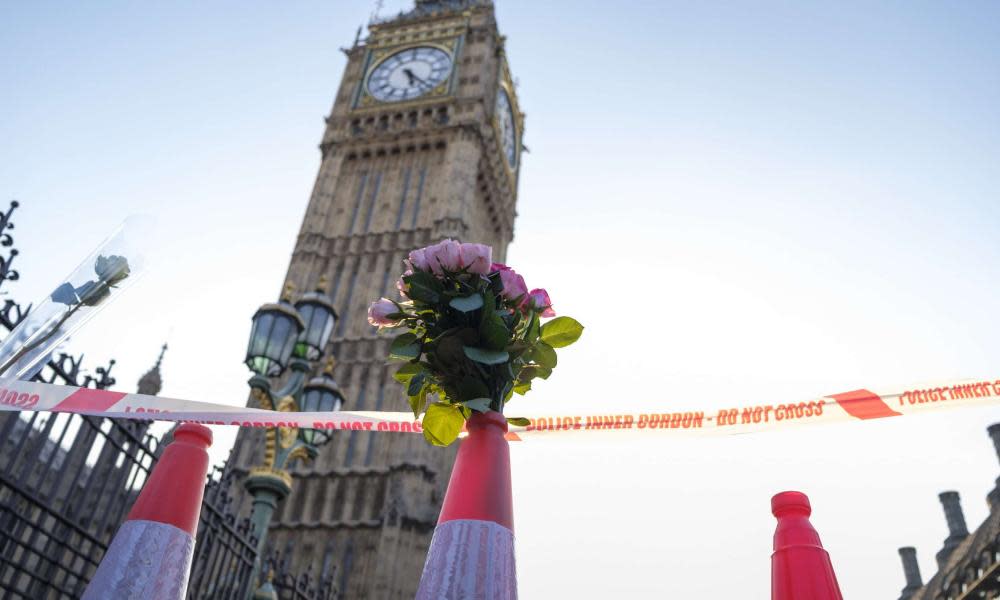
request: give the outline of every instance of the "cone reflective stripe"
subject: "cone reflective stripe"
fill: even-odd
[[[174,441],[167,446],[135,503],[114,538],[83,596],[84,600],[109,599],[182,600],[186,593],[208,465],[207,449],[212,443],[212,431],[203,425],[188,423],[179,426],[174,432]]]
[[[829,555],[823,547],[818,534],[810,522],[811,507],[806,494],[794,491],[787,491],[775,495],[771,500],[772,512],[778,521],[774,537],[774,552],[772,556],[772,600],[843,600]]]
[[[513,515],[509,447],[506,439],[507,423],[501,413],[475,413],[468,421],[469,435],[461,443],[425,564],[416,600],[453,600],[474,598],[478,600],[508,600],[517,598],[517,590],[514,554]]]

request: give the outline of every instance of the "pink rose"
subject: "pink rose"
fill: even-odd
[[[545,289],[538,288],[530,291],[524,302],[525,306],[540,312],[540,317],[553,317],[557,315],[552,308],[552,303],[550,297]]]
[[[501,295],[506,298],[512,300],[516,300],[527,294],[527,288],[524,279],[513,270],[505,267],[504,269],[499,271],[499,275],[503,288]]]
[[[494,273],[502,271],[511,270],[509,267],[502,263],[492,263],[490,267],[490,273]]]
[[[415,272],[411,269],[407,269],[396,283],[396,287],[400,295],[405,299],[409,299],[407,294],[408,286],[402,278],[411,275]]]
[[[391,319],[389,315],[400,312],[397,306],[391,301],[385,298],[381,298],[370,305],[368,312],[368,321],[371,325],[381,327],[395,327],[399,325],[399,321]]]
[[[488,245],[469,243],[463,243],[461,246],[461,262],[463,267],[470,273],[486,276],[490,273],[492,257],[492,248]]]
[[[404,261],[408,266],[410,270],[430,271],[430,267],[429,258],[426,253],[427,248],[420,248],[410,252],[406,261]]]
[[[462,266],[461,259],[461,244],[451,239],[447,239],[424,249],[431,270],[437,275],[441,275],[443,270],[454,271],[460,270]]]
[[[430,271],[429,259],[426,253],[427,248],[422,248],[420,249],[414,250],[409,253],[407,262],[411,270]]]

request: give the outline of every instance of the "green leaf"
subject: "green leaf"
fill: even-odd
[[[62,283],[50,296],[52,301],[70,306],[77,304],[78,300],[74,286],[69,283]]]
[[[486,412],[490,410],[491,399],[487,397],[482,397],[462,402],[463,405],[477,412]]]
[[[421,349],[421,344],[417,337],[412,333],[403,333],[395,338],[390,347],[390,358],[406,360],[411,360],[419,357]]]
[[[456,440],[461,430],[464,420],[462,413],[457,406],[440,402],[436,402],[429,406],[422,421],[423,435],[428,442],[436,446],[448,446]]]
[[[425,384],[426,376],[424,373],[419,373],[411,379],[408,385],[407,394],[410,396],[415,396],[420,393]]]
[[[433,336],[428,336],[428,339],[425,341],[438,341],[446,337],[454,334],[459,331],[460,328],[456,327],[452,327],[439,332],[436,330]],[[432,319],[434,318],[434,314],[432,310],[428,316]]]
[[[516,368],[513,362],[508,362],[505,366],[505,373],[502,373],[502,375],[506,375],[506,381],[513,381],[517,375]]]
[[[474,346],[478,344],[480,337],[478,330],[470,327],[466,327],[459,330],[456,334],[457,338],[465,345]]]
[[[443,290],[441,282],[432,274],[422,271],[417,271],[403,278],[404,282],[408,285],[407,295],[412,299],[431,304],[437,303]]]
[[[417,336],[411,332],[405,332],[395,337],[391,345],[393,346],[400,345],[404,345],[409,344],[417,340]]]
[[[467,376],[462,379],[458,386],[460,397],[460,401],[468,400],[483,397],[489,397],[490,393],[486,384],[478,378]]]
[[[424,366],[419,363],[406,363],[399,368],[393,376],[395,380],[407,386],[409,382],[415,375],[424,371]]]
[[[503,288],[502,281],[500,280],[499,273],[496,273],[489,277],[489,284],[488,288],[495,296],[499,296],[502,292]]]
[[[482,318],[480,324],[480,339],[482,344],[487,348],[491,350],[502,350],[506,347],[510,340],[510,333],[501,317],[497,315],[495,311],[483,311]]]
[[[471,360],[482,364],[493,365],[505,363],[509,359],[509,355],[506,351],[498,350],[490,350],[481,348],[465,346],[463,349],[465,356]]]
[[[528,381],[520,382],[516,384],[513,388],[514,392],[520,395],[524,395],[531,390],[531,380]]]
[[[521,417],[515,418],[509,417],[505,419],[509,424],[517,426],[529,426],[531,423],[529,419]]]
[[[530,348],[530,345],[520,340],[515,339],[504,349],[513,357],[517,357]]]
[[[563,316],[553,319],[542,325],[540,335],[541,339],[553,348],[559,348],[567,346],[575,342],[581,337],[584,327],[578,322],[572,318]]]
[[[464,313],[472,312],[483,307],[483,297],[479,293],[464,297],[458,297],[454,298],[449,302],[449,306]]]
[[[447,365],[461,366],[459,364],[464,362],[463,342],[455,334],[441,339],[437,345],[436,353],[439,361]]]
[[[479,326],[480,344],[491,350],[503,350],[505,346],[509,343],[510,332],[503,320],[496,312],[496,299],[491,293],[487,292],[483,294],[484,304]]]
[[[547,379],[551,374],[552,370],[548,368],[537,365],[528,365],[523,368],[519,374],[518,380],[520,383],[529,382],[535,378]]]
[[[551,370],[557,366],[557,355],[553,347],[543,341],[540,342],[533,348],[532,355],[533,360],[540,365]]]
[[[423,386],[417,395],[408,396],[408,400],[415,419],[417,418],[425,406],[428,394],[431,386]]]
[[[540,328],[539,326],[540,320],[537,313],[532,313],[526,332],[525,339],[528,343],[533,344],[538,340],[540,333]]]

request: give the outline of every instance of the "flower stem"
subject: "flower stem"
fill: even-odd
[[[2,375],[21,358],[30,352],[36,349],[54,336],[71,316],[77,312],[84,305],[80,303],[68,310],[49,332],[33,342],[24,346],[0,367],[0,375]]]

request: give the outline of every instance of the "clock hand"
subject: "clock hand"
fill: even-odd
[[[409,83],[410,87],[414,85],[414,80],[416,77],[409,68],[404,68],[403,71],[406,76],[407,76]]]
[[[412,73],[409,69],[405,69],[411,81],[411,85],[414,79],[424,86],[431,87],[428,82]]]

